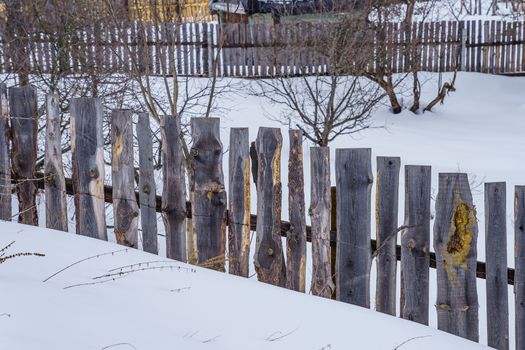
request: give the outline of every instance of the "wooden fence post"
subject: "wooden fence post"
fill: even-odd
[[[305,209],[304,186],[303,155],[302,143],[303,139],[303,133],[299,130],[289,130],[290,149],[289,153],[288,174],[289,212],[290,229],[287,233],[286,248],[287,257],[286,262],[287,265],[286,274],[287,279],[286,288],[305,293],[306,247],[306,228]]]
[[[311,230],[312,254],[312,294],[327,298],[331,298],[335,288],[332,277],[330,235],[332,206],[330,180],[330,151],[328,147],[310,147],[311,169],[311,204],[309,210],[312,225]]]
[[[75,200],[76,233],[107,241],[104,195],[104,163],[103,148],[104,144],[102,126],[103,128],[103,109],[101,101],[96,98],[74,98],[71,102],[71,134],[72,166],[73,170],[72,174]]]
[[[439,178],[439,188],[436,203],[436,214],[434,226],[434,248],[436,253],[437,273],[437,285],[438,289],[436,306],[438,315],[438,329],[475,341],[479,341],[478,308],[478,300],[476,284],[476,266],[477,252],[476,248],[478,228],[476,218],[476,211],[473,205],[471,192],[466,174],[458,173],[440,173]]]
[[[51,94],[46,96],[46,109],[47,113],[46,128],[45,157],[44,167],[45,179],[45,195],[46,217],[46,227],[57,230],[68,231],[67,209],[65,179],[63,169],[62,157],[59,108],[59,95]]]
[[[368,308],[370,307],[370,276],[371,254],[370,250],[371,230],[371,189],[373,181],[373,176],[371,168],[371,149],[336,149],[337,217],[337,256],[336,279],[337,300]]]
[[[156,210],[156,185],[154,175],[153,162],[152,135],[150,127],[149,113],[138,113],[137,134],[139,161],[139,199],[141,219],[141,224],[143,244],[143,250],[153,254],[158,254],[157,219]]]
[[[398,219],[398,203],[399,181],[400,165],[401,161],[399,157],[377,157],[376,203],[376,215],[377,245],[378,249],[377,254],[376,310],[385,313],[396,316],[396,277],[397,265],[396,250]]]
[[[186,199],[184,169],[184,163],[181,139],[180,140],[181,130],[180,118],[175,116],[168,115],[161,117],[161,128],[163,175],[162,212],[166,235],[166,257],[184,262],[187,262],[186,241],[186,228],[185,221],[187,216],[186,207]]]
[[[191,125],[193,144],[191,151],[192,161],[191,191],[192,195],[192,215],[197,242],[198,260],[199,265],[222,271],[225,269],[226,221],[226,196],[222,164],[222,144],[220,140],[220,118],[191,118]]]
[[[11,198],[12,194],[11,189],[11,177],[10,154],[10,135],[9,114],[8,105],[7,88],[5,84],[0,84],[0,162],[0,220],[11,221],[12,215],[12,211]]]
[[[35,183],[36,169],[38,120],[37,101],[37,97],[36,90],[31,86],[27,85],[22,87],[11,87],[9,90],[9,97],[10,113],[12,132],[12,150],[11,155],[13,176],[16,182],[19,204],[19,215],[18,222],[30,225],[38,225],[38,216],[36,202],[37,189]]]
[[[503,181],[499,183],[485,183],[485,234],[486,256],[486,280],[487,302],[487,323],[488,345],[496,349],[507,350],[509,347],[509,326],[507,274],[507,248],[506,225],[506,185]]]
[[[245,277],[249,275],[250,228],[250,181],[249,128],[231,128],[230,133],[229,162],[229,225],[228,230],[229,234],[228,238],[229,244],[229,273]]]
[[[281,226],[281,202],[282,198],[281,177],[281,158],[282,138],[280,129],[260,127],[256,141],[256,146],[258,170],[257,179],[257,224],[256,229],[257,235],[254,262],[259,281],[283,287],[286,283],[286,272],[280,232]]]
[[[515,189],[514,208],[515,222],[515,273],[514,285],[515,301],[515,320],[516,342],[516,349],[520,350],[525,349],[525,186],[516,186]]]
[[[414,166],[406,165],[405,170],[405,214],[404,229],[401,234],[401,271],[400,316],[405,319],[428,325],[429,319],[429,297],[430,231],[431,209],[431,166]]]
[[[138,248],[138,215],[139,215],[134,188],[133,132],[132,115],[132,110],[113,110],[111,117],[112,166],[113,205],[114,213],[114,230],[117,243],[134,248]]]

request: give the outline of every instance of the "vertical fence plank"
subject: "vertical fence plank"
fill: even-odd
[[[258,166],[257,173],[257,224],[256,229],[257,235],[254,262],[259,281],[284,287],[286,283],[286,272],[280,232],[281,227],[281,201],[282,197],[281,178],[281,158],[282,138],[280,129],[260,127],[256,141],[257,162]]]
[[[456,173],[440,173],[439,178],[439,188],[436,203],[436,216],[434,226],[434,248],[436,253],[437,267],[437,285],[438,289],[436,306],[438,315],[438,329],[475,341],[479,340],[478,311],[478,300],[476,284],[476,266],[477,252],[476,248],[478,228],[476,218],[476,211],[473,205],[471,192],[466,174]]]
[[[45,157],[44,167],[45,179],[45,196],[46,218],[46,227],[57,230],[68,231],[66,194],[65,179],[63,169],[62,157],[59,108],[59,99],[58,95],[51,94],[46,97],[46,109],[47,113],[46,126]]]
[[[9,90],[9,98],[10,114],[12,130],[12,150],[11,154],[12,162],[12,172],[14,180],[17,181],[17,191],[19,203],[19,215],[18,222],[30,225],[38,225],[38,216],[36,204],[36,199],[37,189],[35,183],[35,167],[37,155],[37,131],[38,127],[37,122],[38,117],[37,106],[37,99],[36,90],[31,86],[27,85],[22,87],[11,87]]]
[[[401,235],[401,282],[400,317],[427,325],[429,321],[429,269],[430,259],[429,250],[430,246],[431,192],[431,166],[410,166],[406,165],[405,170],[405,228]]]
[[[222,166],[222,144],[220,140],[220,118],[192,118],[191,125],[193,144],[191,152],[192,156],[192,172],[190,189],[192,194],[192,215],[197,244],[198,264],[221,271],[225,270],[226,218],[226,196]]]
[[[293,290],[305,292],[306,252],[306,229],[304,187],[303,152],[302,148],[303,134],[300,130],[289,130],[290,147],[288,169],[289,209],[289,214],[290,228],[287,234],[286,248],[287,258],[287,280],[286,287]]]
[[[11,182],[10,151],[9,133],[10,133],[7,89],[6,85],[2,83],[0,86],[0,220],[10,221],[12,216],[11,194],[12,196],[11,187],[12,189]]]
[[[112,166],[113,210],[114,208],[114,231],[117,243],[130,247],[138,248],[138,208],[134,188],[133,134],[132,119],[132,110],[113,110],[111,117]]]
[[[184,168],[184,163],[181,139],[180,140],[181,130],[180,118],[174,116],[169,115],[161,117],[161,130],[163,174],[162,213],[166,235],[166,257],[184,262],[187,262],[186,241],[186,227],[185,222],[187,214],[186,209],[186,203]]]
[[[507,350],[509,347],[509,335],[507,273],[507,250],[506,219],[506,184],[503,182],[499,183],[485,183],[485,235],[486,257],[486,279],[487,301],[487,323],[488,345],[496,349]]]
[[[250,225],[250,181],[249,128],[231,128],[230,133],[229,162],[229,225],[228,230],[229,234],[228,238],[229,246],[229,273],[245,277],[249,276]]]
[[[312,223],[311,230],[312,254],[312,294],[328,298],[332,297],[335,287],[332,277],[330,236],[332,209],[332,205],[330,181],[330,151],[328,147],[310,147],[311,169],[311,203],[309,211]]]
[[[371,166],[371,149],[336,149],[337,217],[337,255],[336,278],[337,300],[350,303],[368,308],[370,307],[370,274],[371,254],[370,250],[371,228],[371,189],[373,181]]]
[[[158,254],[157,220],[156,209],[156,185],[154,176],[153,161],[152,138],[149,117],[149,113],[138,113],[137,134],[139,161],[139,197],[143,246],[143,250],[150,253]]]
[[[515,303],[515,315],[516,349],[520,350],[525,348],[525,186],[515,186],[514,211],[515,225],[514,229],[515,237],[515,279],[514,283]]]
[[[399,182],[400,164],[401,162],[399,157],[377,157],[376,203],[377,248],[378,246],[377,258],[376,310],[385,313],[392,315],[396,315],[396,277],[397,265],[396,250],[398,219],[398,202]]]
[[[95,238],[107,240],[104,194],[104,164],[103,147],[104,143],[102,130],[103,122],[103,109],[101,101],[96,98],[76,98],[71,100],[71,124],[72,142],[71,147],[72,153],[73,183],[75,198],[76,233]]]

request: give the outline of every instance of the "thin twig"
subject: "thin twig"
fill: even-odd
[[[372,258],[375,258],[389,241],[396,236],[397,233],[406,229],[422,226],[420,225],[402,225],[392,232],[386,237],[372,254]]]
[[[296,327],[296,328],[289,332],[284,334],[280,331],[277,331],[269,335],[265,340],[271,342],[279,340],[292,334],[298,330],[299,328],[300,327]],[[274,337],[274,335],[278,335],[276,334],[281,334],[281,335]]]
[[[119,276],[104,280],[93,282],[89,282],[76,284],[67,286],[63,288],[64,290],[76,287],[83,286],[93,285],[100,284],[112,281],[114,281],[121,278],[126,277],[126,275],[121,275],[123,276]]]
[[[123,346],[123,345],[131,347],[133,349],[137,350],[137,348],[131,344],[129,343],[117,343],[115,344],[109,345],[101,348],[101,350],[110,349],[108,348],[119,346]]]
[[[395,347],[393,350],[397,350],[404,345],[409,342],[418,339],[431,337],[431,335],[426,335],[424,336],[419,336],[408,339],[404,341]]]
[[[122,249],[105,253],[99,254],[82,259],[71,264],[56,272],[50,276],[43,280],[43,282],[46,282],[57,275],[66,270],[82,262],[92,259],[97,258],[108,255],[113,255],[116,253],[123,252],[123,251],[127,252],[129,248],[124,248],[126,249]]]

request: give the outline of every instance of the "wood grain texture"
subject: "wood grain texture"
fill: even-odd
[[[286,275],[287,279],[286,286],[289,289],[301,292],[305,292],[306,252],[306,229],[305,206],[304,183],[303,152],[302,146],[303,138],[302,130],[289,130],[290,149],[289,153],[288,172],[288,194],[290,229],[287,233],[286,248]]]
[[[154,176],[153,161],[153,155],[152,136],[150,125],[150,118],[148,113],[139,113],[136,129],[137,133],[139,160],[139,199],[143,248],[144,251],[154,254],[158,254],[157,220],[156,209],[156,185]]]
[[[337,300],[368,308],[370,307],[370,279],[371,249],[370,245],[371,233],[371,189],[373,181],[371,166],[371,149],[337,149],[336,153],[337,219],[337,255],[336,280]]]
[[[138,248],[138,217],[139,213],[134,190],[134,162],[132,110],[113,110],[111,116],[112,169],[113,199],[114,225],[114,230],[117,243],[134,248]]]
[[[485,237],[487,277],[486,282],[487,304],[487,325],[488,345],[494,348],[504,350],[509,349],[509,324],[507,275],[507,241],[506,218],[506,185],[503,181],[498,183],[485,183]]]
[[[330,236],[332,204],[330,181],[330,151],[328,147],[310,147],[311,173],[311,201],[309,212],[312,224],[311,231],[312,253],[312,282],[311,291],[313,295],[321,296],[327,298],[331,298],[335,289],[335,285],[332,278]]]
[[[38,226],[38,216],[36,202],[37,189],[34,183],[36,170],[38,118],[36,89],[29,85],[21,87],[13,87],[9,88],[9,100],[12,135],[12,150],[11,154],[12,164],[12,175],[14,180],[17,181],[17,192],[19,204],[19,209],[18,222],[30,225]]]
[[[46,96],[46,112],[47,116],[46,121],[45,161],[44,163],[45,183],[46,227],[57,230],[68,231],[67,209],[65,180],[63,168],[60,126],[59,99],[58,95],[51,94]]]
[[[166,237],[166,247],[167,257],[173,259],[185,262],[187,261],[186,241],[186,198],[184,168],[184,163],[181,139],[180,141],[181,130],[180,117],[168,115],[161,117],[162,162],[163,182],[162,205],[162,214],[165,227]]]
[[[249,276],[250,227],[250,181],[249,128],[231,128],[230,133],[229,160],[229,175],[228,206],[229,224],[228,228],[229,258],[229,273],[245,277]]]
[[[516,349],[520,350],[525,349],[525,186],[515,186],[514,209],[515,254],[515,278],[514,283],[515,305],[515,320],[516,342]]]
[[[197,244],[198,264],[221,271],[225,271],[226,225],[226,195],[222,165],[222,158],[223,148],[220,138],[220,118],[192,118],[191,125],[193,143],[191,151],[191,169],[192,173],[190,187],[192,195],[192,215]]]
[[[259,281],[284,287],[286,283],[286,272],[280,232],[282,191],[281,176],[281,160],[282,138],[280,129],[260,127],[256,141],[257,165],[258,172],[257,177],[257,224],[256,229],[257,235],[254,262]]]
[[[424,166],[406,165],[405,170],[405,211],[404,224],[407,228],[401,232],[401,277],[400,316],[405,319],[428,325],[429,321],[429,275],[430,253],[430,231],[431,209],[431,166]]]
[[[75,205],[76,233],[98,239],[107,240],[106,222],[104,196],[104,167],[103,113],[101,99],[84,97],[72,99],[71,104],[71,147],[72,153],[73,183],[75,195]]]
[[[400,165],[401,161],[399,157],[377,157],[376,203],[376,230],[378,247],[381,247],[377,255],[376,311],[385,313],[396,316],[396,274],[397,268],[396,249],[398,221],[398,203],[399,181]]]
[[[438,315],[438,329],[475,341],[479,341],[478,306],[478,300],[476,282],[476,264],[477,252],[476,247],[478,230],[475,207],[473,205],[471,192],[466,174],[458,173],[439,173],[439,188],[436,203],[436,215],[434,225],[434,248],[436,253],[437,267],[437,283],[438,289],[436,306]]]
[[[11,199],[12,193],[10,155],[10,131],[8,102],[7,89],[6,84],[0,84],[0,220],[12,221],[12,208]]]

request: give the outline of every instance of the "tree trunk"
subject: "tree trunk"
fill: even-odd
[[[478,228],[476,217],[476,211],[473,205],[467,175],[456,173],[440,173],[439,178],[439,189],[436,201],[436,216],[434,226],[434,248],[436,253],[437,269],[437,283],[438,289],[436,306],[438,314],[438,329],[475,341],[479,341],[478,306],[478,300],[476,284],[476,265],[477,253],[476,249]]]
[[[7,99],[8,101],[7,92],[7,88],[5,84],[0,84],[0,220],[12,221],[12,211],[11,198],[12,194],[10,156],[10,136],[9,113]]]
[[[63,170],[60,125],[59,102],[59,95],[48,95],[46,99],[47,118],[46,123],[45,163],[44,161],[45,185],[46,227],[57,230],[68,231],[67,209],[65,179]]]
[[[132,110],[114,110],[112,113],[111,134],[112,148],[112,174],[113,196],[114,222],[114,230],[117,243],[134,248],[138,248],[138,215],[139,215],[134,188],[134,161],[132,115]]]
[[[221,271],[225,271],[226,219],[226,196],[222,166],[222,144],[220,140],[220,118],[192,118],[191,122],[193,143],[191,151],[192,161],[191,191],[192,195],[192,215],[197,243],[198,264]]]
[[[31,86],[27,85],[23,87],[13,87],[9,89],[10,111],[13,138],[12,139],[12,151],[11,155],[12,163],[12,172],[14,180],[17,181],[17,189],[19,204],[19,216],[18,220],[20,223],[38,226],[38,216],[36,202],[37,189],[35,183],[36,169],[38,118],[36,90]]]
[[[309,211],[311,218],[312,225],[311,230],[312,254],[312,294],[327,298],[331,298],[335,288],[332,278],[330,238],[331,216],[331,209],[332,203],[331,198],[330,175],[330,151],[328,147],[310,147],[311,169],[311,203]]]
[[[515,222],[515,278],[514,282],[515,304],[515,319],[516,341],[516,349],[520,350],[525,349],[525,186],[516,186],[515,189],[514,208]]]

